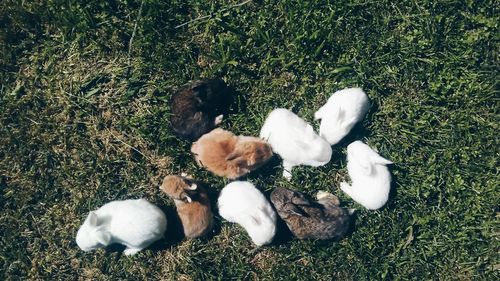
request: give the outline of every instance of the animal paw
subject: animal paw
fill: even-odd
[[[291,172],[286,169],[285,168],[283,172],[283,176],[286,180],[290,181],[292,177],[292,176]]]
[[[291,172],[294,166],[295,165],[288,163],[290,162],[284,161],[283,162],[283,176],[286,180],[290,181],[292,177],[292,176]]]
[[[326,198],[333,196],[334,196],[334,195],[326,191],[318,191],[316,195],[316,199],[318,200]]]
[[[222,122],[223,118],[223,114],[220,115],[215,118],[215,125],[218,125]]]
[[[143,249],[132,248],[128,248],[126,249],[125,249],[123,253],[127,256],[130,256],[135,254],[142,250]]]
[[[181,176],[187,179],[191,179],[192,181],[193,177],[192,176],[184,172],[183,173],[182,171]]]
[[[334,195],[326,191],[320,191],[316,194],[316,198],[318,201],[323,200],[330,200],[332,201],[334,205],[340,205],[340,201],[337,196]]]
[[[344,182],[341,182],[340,185],[340,189],[345,192],[345,193],[350,194],[351,188],[351,187],[348,183]]]

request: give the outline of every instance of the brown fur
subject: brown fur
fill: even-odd
[[[194,155],[196,160],[199,165],[204,167],[218,176],[223,176],[232,179],[238,178],[256,169],[269,160],[272,156],[272,150],[269,144],[265,141],[256,137],[236,136],[230,132],[218,128],[204,135],[196,142],[192,146],[191,151]]]
[[[170,102],[171,106],[171,113],[170,120],[173,131],[177,136],[187,140],[194,141],[217,126],[217,116],[223,114],[227,114],[233,99],[232,90],[227,86],[223,80],[219,79],[202,79],[194,81],[182,86],[173,94]]]
[[[161,187],[161,188],[170,198],[174,199],[178,214],[182,224],[185,236],[189,238],[194,238],[202,236],[209,232],[212,228],[213,220],[213,215],[211,209],[210,201],[206,190],[199,184],[190,179],[178,176],[166,176]],[[190,186],[194,184],[196,184],[196,190],[190,190]],[[192,200],[188,203],[188,196]]]
[[[348,230],[350,222],[350,217],[347,211],[339,206],[340,202],[336,196],[330,194],[316,202],[308,200],[302,193],[287,189],[277,187],[271,194],[270,198],[279,216],[284,220],[291,231],[298,239],[342,239],[346,234]]]

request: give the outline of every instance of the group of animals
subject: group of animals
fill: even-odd
[[[171,98],[171,124],[176,136],[193,142],[191,150],[197,163],[214,174],[234,180],[223,188],[217,200],[218,212],[227,221],[239,224],[246,230],[254,244],[259,246],[271,243],[275,235],[278,216],[285,222],[292,233],[299,239],[342,239],[349,229],[351,212],[341,207],[338,197],[324,191],[317,192],[316,201],[299,192],[281,187],[274,188],[270,196],[270,201],[250,182],[236,180],[259,168],[276,153],[283,159],[283,176],[290,181],[292,168],[299,165],[322,166],[330,161],[332,154],[331,146],[337,143],[348,134],[355,124],[363,119],[369,108],[368,96],[358,87],[336,91],[314,115],[316,120],[322,119],[318,136],[311,125],[287,109],[279,108],[272,111],[267,117],[262,127],[259,138],[248,136],[237,136],[230,132],[216,127],[220,123],[232,100],[231,91],[221,79],[203,79],[182,86]],[[157,207],[144,199],[113,201],[90,213],[77,233],[76,242],[82,250],[87,251],[117,243],[126,245],[125,254],[131,256],[164,236],[167,225],[165,214]],[[387,165],[392,163],[360,141],[355,141],[347,146],[347,168],[352,184],[340,183],[340,189],[365,208],[374,210],[382,207],[388,199],[391,177]],[[174,201],[184,234],[188,238],[200,237],[211,231],[213,224],[213,216],[209,195],[201,183],[184,174],[165,176],[160,189]]]

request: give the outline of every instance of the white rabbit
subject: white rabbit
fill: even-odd
[[[391,181],[391,175],[386,165],[394,163],[384,158],[379,155],[367,145],[360,141],[356,141],[348,145],[347,150],[347,168],[352,182],[351,186],[345,182],[340,183],[340,189],[348,195],[354,200],[368,209],[375,210],[381,208],[387,202],[389,194]]]
[[[107,246],[114,243],[118,243],[127,246],[124,252],[125,255],[133,255],[151,244],[155,241],[163,238],[167,225],[166,215],[156,206],[143,199],[133,200],[113,201],[104,205],[95,211],[91,211],[76,235],[76,241],[79,247],[84,251],[88,251]]]
[[[284,171],[283,176],[287,179],[291,178],[291,171],[294,166],[301,165],[307,165],[316,167],[327,164],[330,160],[332,155],[332,150],[330,144],[325,140],[316,134],[312,126],[289,110],[283,108],[279,108],[273,110],[268,116],[260,132],[260,137],[268,141],[274,152],[280,155],[283,160]]]
[[[320,108],[315,114],[315,120],[322,119],[320,126],[320,136],[324,138],[332,145],[337,143],[348,134],[355,124],[363,119],[369,109],[369,101],[367,96],[361,88],[348,88],[336,92],[328,99],[327,103]]]
[[[253,242],[258,246],[270,243],[275,235],[276,229],[276,224],[277,216],[271,205],[261,192],[249,182],[241,181],[234,181],[224,187],[218,199],[219,214],[227,221],[240,224],[246,230]]]

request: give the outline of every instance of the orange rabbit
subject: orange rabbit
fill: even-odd
[[[231,132],[218,128],[204,135],[196,142],[191,146],[191,151],[195,156],[197,163],[216,175],[226,177],[230,179],[236,179],[258,168],[270,159],[273,154],[271,147],[267,142],[257,137],[236,136]]]

